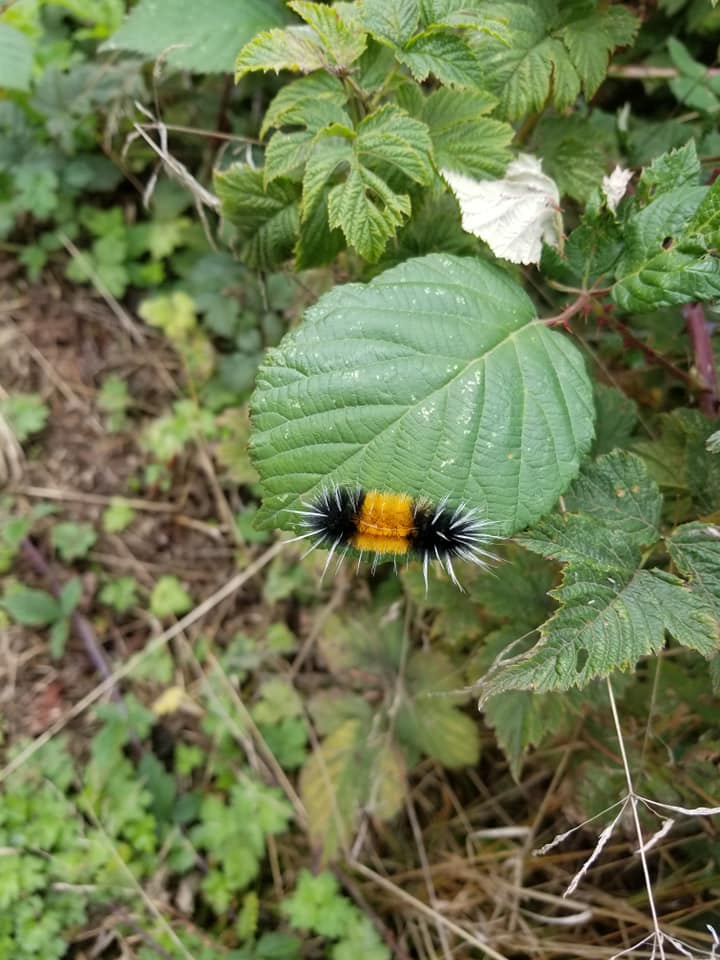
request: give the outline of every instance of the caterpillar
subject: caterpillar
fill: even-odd
[[[497,538],[486,532],[493,522],[477,517],[477,509],[467,509],[464,503],[452,509],[445,498],[436,505],[423,498],[414,498],[404,493],[335,485],[321,491],[300,510],[290,511],[299,515],[304,532],[294,540],[313,539],[309,552],[317,548],[327,548],[329,552],[323,576],[337,550],[342,549],[341,561],[351,548],[359,553],[358,565],[366,552],[373,556],[373,572],[380,560],[392,558],[397,569],[397,558],[421,558],[426,592],[430,563],[437,562],[445,569],[455,585],[462,590],[453,566],[453,560],[457,558],[469,561],[485,569],[496,557],[485,549],[489,542]]]

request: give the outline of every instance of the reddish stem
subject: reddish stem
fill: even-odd
[[[693,348],[694,361],[702,386],[702,391],[699,402],[700,409],[708,416],[712,418],[717,417],[720,405],[718,390],[718,377],[712,345],[710,327],[706,319],[702,305],[698,302],[684,305],[682,311]]]
[[[648,361],[663,368],[675,378],[686,384],[693,391],[698,391],[698,384],[696,379],[659,353],[635,335],[629,328],[610,313],[606,313],[605,322],[621,334],[626,345],[639,349],[644,355]]]
[[[570,333],[569,320],[578,313],[589,314],[595,305],[601,308],[603,314],[601,320],[621,334],[626,345],[639,349],[650,363],[661,367],[696,393],[700,392],[699,407],[707,415],[715,419],[720,411],[720,392],[717,372],[710,334],[710,328],[701,304],[695,303],[683,306],[682,311],[693,347],[695,366],[699,376],[694,377],[669,360],[635,335],[629,327],[615,317],[611,303],[601,307],[593,297],[608,291],[591,289],[579,292],[577,298],[558,314],[542,321],[549,326],[563,325]]]
[[[582,292],[579,296],[560,313],[554,316],[548,318],[544,318],[543,322],[549,326],[564,326],[566,330],[570,331],[569,325],[569,321],[572,317],[581,312],[587,315],[590,311],[593,303],[592,298],[587,292]]]

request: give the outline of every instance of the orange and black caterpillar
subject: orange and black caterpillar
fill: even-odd
[[[484,548],[496,538],[486,532],[492,522],[478,518],[476,509],[469,509],[463,504],[452,509],[445,499],[436,505],[422,498],[413,498],[403,493],[334,486],[324,490],[305,505],[307,509],[294,511],[302,517],[301,524],[306,530],[298,539],[314,538],[311,548],[324,547],[330,550],[325,571],[337,549],[343,548],[343,557],[351,547],[362,557],[366,553],[374,555],[373,569],[380,560],[391,556],[395,564],[398,557],[416,557],[422,560],[425,583],[427,589],[429,564],[437,561],[443,566],[454,583],[460,588],[452,562],[456,557],[486,568],[495,557]]]

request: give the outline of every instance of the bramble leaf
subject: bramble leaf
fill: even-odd
[[[598,282],[608,274],[612,276],[612,272],[623,250],[621,229],[610,212],[604,209],[599,211],[587,210],[580,224],[570,235],[566,243],[564,252],[566,265],[570,270],[575,283],[587,287]]]
[[[512,533],[545,513],[572,480],[592,440],[594,407],[582,357],[569,339],[535,321],[535,309],[525,293],[502,270],[483,261],[431,254],[387,271],[366,285],[352,284],[334,289],[307,312],[305,322],[269,354],[259,373],[253,403],[252,455],[261,477],[264,504],[258,516],[259,524],[295,527],[295,518],[286,512],[331,483],[353,484],[470,502],[497,524],[497,533]]]
[[[635,455],[619,451],[614,451],[598,458],[595,462],[584,469],[564,498],[565,506],[570,513],[578,513],[595,518],[611,526],[614,531],[622,533],[628,542],[641,546],[654,544],[659,536],[659,527],[662,499],[656,483],[651,478],[643,461]]]
[[[661,194],[686,186],[697,186],[700,172],[700,165],[694,139],[690,139],[687,143],[676,149],[672,149],[655,158],[650,165],[643,169],[638,185],[638,197],[646,203],[650,198],[655,199]]]
[[[312,213],[317,214],[317,204],[322,192],[338,170],[349,166],[349,172],[343,181],[329,188],[327,195],[327,215],[330,228],[342,230],[348,244],[354,247],[365,259],[373,261],[379,258],[389,240],[411,213],[410,197],[405,193],[399,193],[389,182],[429,184],[433,174],[430,153],[431,143],[427,127],[394,105],[385,105],[365,118],[358,126],[356,133],[335,127],[322,132],[316,142],[305,172],[303,200],[303,218],[309,219]],[[344,135],[332,135],[337,131]]]
[[[592,97],[605,77],[612,52],[616,47],[628,45],[633,41],[640,25],[637,17],[627,9],[619,5],[606,5],[579,19],[573,20],[562,29],[561,36],[568,50],[570,58],[582,82],[582,89],[587,98]]]
[[[671,557],[678,570],[689,579],[693,590],[705,599],[715,610],[716,616],[720,619],[720,526],[695,522],[679,526],[667,541]]]
[[[707,114],[715,114],[720,108],[720,83],[717,77],[711,74],[706,66],[693,58],[684,44],[672,35],[668,40],[668,48],[672,62],[678,68],[679,74],[669,80],[670,87],[677,100],[691,109],[700,111]]]
[[[539,692],[585,686],[591,679],[608,676],[614,670],[632,667],[640,657],[660,650],[664,646],[666,630],[680,643],[710,657],[716,652],[720,643],[717,620],[711,607],[678,579],[657,570],[613,570],[610,578],[606,567],[579,560],[566,568],[563,585],[553,593],[562,605],[555,615],[542,627],[540,640],[530,653],[487,679],[485,697],[512,689],[528,689]]]
[[[409,116],[406,112],[391,104],[387,104],[365,118],[357,127],[357,137],[354,144],[358,159],[365,165],[382,173],[387,167],[417,183],[427,185],[432,179],[433,169],[430,157],[431,143],[428,129],[425,124]]]
[[[366,47],[367,36],[358,26],[357,22],[346,22],[339,10],[306,0],[291,0],[288,5],[305,21],[306,25],[274,29],[259,34],[247,43],[239,53],[235,64],[236,80],[253,71],[275,71],[288,70],[305,73],[329,67],[347,68],[361,56]]]
[[[523,760],[529,748],[539,745],[549,737],[567,728],[574,718],[566,698],[556,693],[540,694],[523,690],[509,690],[497,696],[493,696],[485,705],[483,712],[487,724],[493,728],[499,744],[508,759],[512,775],[517,781],[520,776]]]
[[[473,89],[480,86],[483,81],[483,72],[481,63],[476,53],[465,39],[449,31],[434,31],[421,34],[414,38],[402,49],[396,51],[397,60],[407,66],[415,79],[419,82],[423,82],[431,75],[442,83],[452,87]]]
[[[714,248],[713,252],[717,255],[717,249],[720,245],[720,182],[716,179],[708,189],[703,200],[697,209],[686,229],[687,236],[695,239],[707,248]]]
[[[265,114],[260,132],[261,137],[265,136],[269,130],[286,126],[303,126],[315,132],[332,123],[350,123],[345,109],[346,95],[339,77],[320,71],[297,79],[283,86],[271,102]]]
[[[215,174],[215,186],[222,205],[223,214],[237,227],[243,242],[240,257],[250,265],[262,269],[277,265],[290,257],[297,237],[299,218],[299,185],[284,178],[279,178],[264,186],[262,171],[238,164]]]
[[[512,156],[509,146],[514,136],[514,131],[509,124],[486,116],[494,107],[496,100],[479,91],[455,91],[447,89],[439,89],[423,99],[420,117],[428,127],[436,160],[439,167],[481,178],[502,175]]]
[[[510,34],[506,42],[491,36],[484,36],[475,42],[486,72],[488,87],[500,100],[499,113],[511,121],[525,114],[540,111],[550,97],[557,108],[569,106],[580,92],[581,80],[562,42],[551,34],[555,19],[556,5],[550,0],[543,0],[539,3],[529,4],[517,2],[489,5],[489,11],[496,9],[499,16],[507,17],[510,27]]]
[[[235,80],[239,80],[248,73],[256,71],[264,72],[273,71],[277,73],[283,70],[308,73],[324,68],[328,63],[326,52],[320,40],[308,26],[291,26],[283,29],[278,28],[259,33],[242,48],[235,62]]]
[[[367,39],[365,34],[357,28],[356,22],[351,25],[345,22],[337,9],[307,0],[291,0],[288,4],[313,30],[317,34],[333,63],[345,67],[349,66],[362,55],[366,47]]]
[[[418,23],[418,5],[417,0],[363,0],[360,10],[360,20],[368,31],[378,40],[394,45],[404,45],[414,33]]]
[[[0,22],[0,88],[27,91],[30,85],[33,61],[33,43],[25,34],[6,23]]]
[[[521,538],[528,550],[565,562],[562,585],[550,593],[561,605],[540,629],[540,641],[528,652],[496,666],[483,681],[483,700],[507,690],[526,689],[538,692],[582,687],[592,680],[633,665],[638,658],[663,648],[666,631],[682,644],[710,658],[720,647],[720,627],[710,601],[680,579],[657,569],[642,569],[641,546],[656,541],[661,497],[640,458],[618,451],[604,456],[584,470],[564,500],[570,512],[548,516]]]
[[[606,148],[598,131],[588,118],[575,114],[571,116],[560,115],[544,115],[537,127],[533,139],[534,149],[540,154],[545,172],[556,181],[561,195],[566,195],[587,203],[597,189],[606,171]],[[591,211],[586,209],[584,220]]]
[[[518,2],[489,4],[485,11],[508,20],[508,38],[486,36],[476,42],[486,73],[489,88],[500,96],[500,112],[510,120],[542,109],[548,99],[559,109],[571,105],[581,91],[591,97],[604,77],[612,50],[631,41],[639,25],[636,17],[616,6],[608,6],[594,11],[588,4],[560,4],[553,0],[539,0],[531,5]]]
[[[328,220],[330,227],[342,229],[348,243],[356,249],[361,256],[371,262],[379,258],[389,240],[410,214],[411,204],[408,195],[395,193],[383,179],[355,161],[345,182],[332,188],[328,196]]]
[[[720,184],[705,187],[697,185],[700,166],[693,140],[680,148],[663,154],[644,170],[638,185],[637,201],[646,205],[639,210],[630,210],[624,232],[624,251],[616,267],[617,282],[613,290],[613,298],[623,307],[639,312],[692,301],[710,299],[720,291],[720,263],[714,253],[720,240]]]

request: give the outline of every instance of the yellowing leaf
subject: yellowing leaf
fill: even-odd
[[[263,32],[254,37],[240,52],[236,61],[235,69],[236,82],[246,74],[253,71],[273,71],[289,70],[306,73],[322,68],[327,62],[325,53],[317,36],[309,26],[291,26],[283,30],[278,28]]]
[[[348,718],[327,738],[304,766],[300,779],[300,792],[307,813],[311,840],[323,849],[325,857],[330,858],[342,847],[352,844],[354,828],[363,809],[389,820],[401,807],[405,788],[405,769],[402,755],[383,733],[374,734],[365,720]]]
[[[183,688],[179,686],[173,686],[166,689],[153,703],[151,707],[152,712],[156,717],[160,717],[174,713],[181,707],[185,699],[185,692]]]

